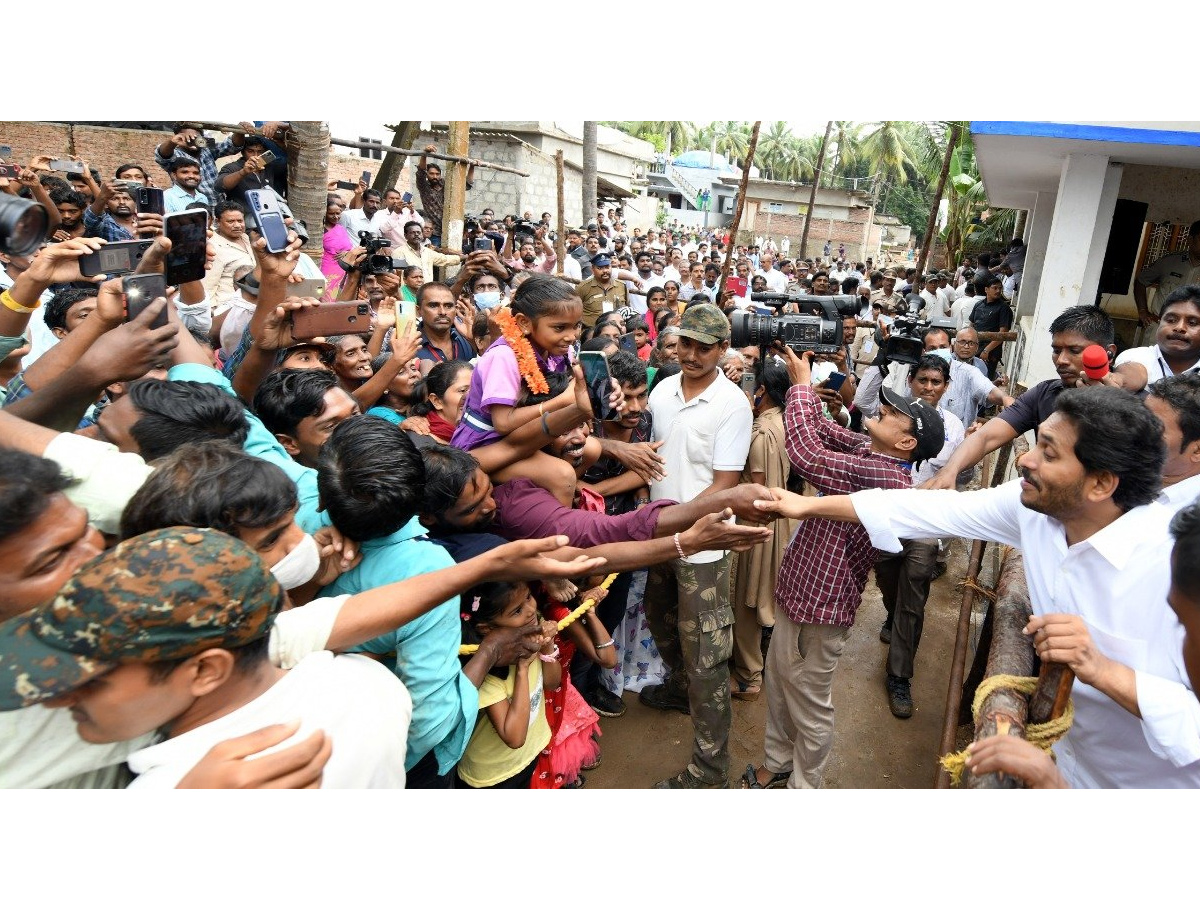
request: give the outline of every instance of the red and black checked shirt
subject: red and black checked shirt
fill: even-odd
[[[827,624],[852,627],[866,580],[877,555],[862,525],[818,519],[803,520],[785,552],[775,591],[776,603],[791,620],[799,624]],[[796,385],[789,389],[785,414],[786,451],[795,470],[825,495],[842,495],[873,488],[911,488],[911,477],[901,461],[869,451],[870,437],[847,430],[824,417],[821,402],[810,386]]]

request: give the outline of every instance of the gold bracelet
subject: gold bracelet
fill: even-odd
[[[13,298],[9,289],[5,289],[0,295],[0,302],[6,307],[15,312],[25,314],[29,314],[38,309],[41,305],[40,298],[32,307],[22,305]]]

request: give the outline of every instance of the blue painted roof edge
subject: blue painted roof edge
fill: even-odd
[[[1114,126],[1082,125],[1048,122],[972,121],[970,127],[972,135],[1022,136],[1111,142],[1200,147],[1200,132],[1130,128]]]

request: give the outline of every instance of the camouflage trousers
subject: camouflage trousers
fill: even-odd
[[[694,731],[692,762],[689,767],[694,775],[706,781],[724,781],[729,773],[728,739],[732,719],[728,662],[732,653],[734,613],[731,605],[729,583],[732,554],[728,554],[721,560],[710,563],[692,564],[680,559],[650,567],[644,599],[646,619],[664,664],[671,670],[665,683],[671,691],[688,698]]]

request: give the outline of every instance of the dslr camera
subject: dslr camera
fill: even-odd
[[[731,345],[737,347],[756,345],[766,348],[778,342],[790,347],[797,355],[809,350],[819,354],[834,354],[843,348],[842,316],[853,315],[856,305],[853,297],[793,295],[778,293],[761,292],[750,294],[751,301],[778,309],[788,303],[798,303],[803,308],[811,310],[813,314],[762,315],[749,310],[736,310],[731,317]],[[849,301],[853,307],[847,312],[842,301]]]

